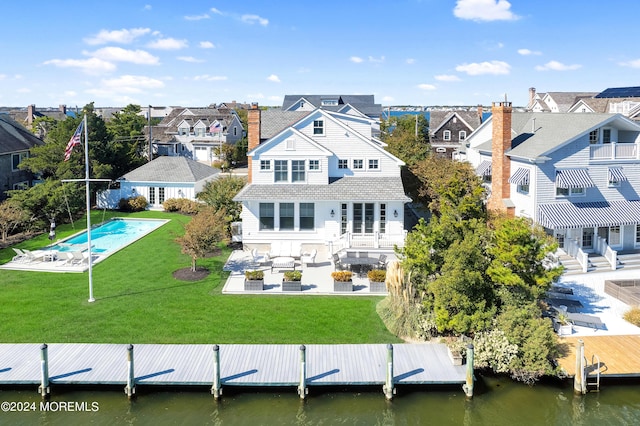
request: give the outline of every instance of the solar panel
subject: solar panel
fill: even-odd
[[[635,87],[630,87],[608,88],[602,92],[596,95],[595,98],[617,98],[636,97],[640,97],[640,85]]]

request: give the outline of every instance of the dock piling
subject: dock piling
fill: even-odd
[[[474,361],[474,347],[472,343],[467,346],[467,357],[466,364],[467,362],[466,377],[466,382],[463,386],[463,389],[466,395],[469,399],[473,397],[474,382],[474,367],[473,369]]]
[[[298,388],[298,393],[301,399],[305,399],[306,395],[308,394],[308,390],[306,386],[306,349],[305,345],[300,345],[299,349],[300,351],[300,382]]]
[[[38,391],[41,395],[43,399],[47,399],[50,394],[49,380],[48,363],[48,345],[45,343],[40,346],[41,358],[41,384],[39,387]]]
[[[393,345],[388,343],[387,348],[387,368],[385,385],[383,387],[383,391],[387,400],[391,400],[396,392],[395,391],[393,380]]]
[[[220,398],[222,394],[221,382],[220,375],[220,364],[219,351],[219,347],[217,344],[213,346],[213,350],[214,356],[213,355],[214,371],[213,383],[212,385],[211,392],[216,400]]]
[[[586,384],[584,376],[584,342],[581,338],[577,341],[576,354],[576,361],[574,379],[574,394],[586,394]]]
[[[127,385],[125,388],[125,392],[130,400],[134,398],[135,394],[135,386],[134,363],[134,355],[133,350],[134,348],[132,344],[129,344],[127,348],[127,354],[128,374]]]

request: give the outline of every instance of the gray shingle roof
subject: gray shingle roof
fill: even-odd
[[[412,201],[405,195],[401,177],[344,177],[336,180],[327,185],[285,184],[273,184],[269,185],[259,184],[251,184],[246,186],[234,197],[234,201],[289,200],[312,201],[398,201],[407,202]]]
[[[271,138],[311,113],[311,111],[286,111],[279,109],[271,109],[269,110],[261,111],[261,122],[260,133],[261,131],[260,139],[263,140]]]
[[[38,138],[21,125],[15,121],[6,114],[0,114],[0,154],[4,154],[22,151],[26,151],[35,146],[44,144],[44,142]]]
[[[220,172],[218,170],[185,157],[175,157],[161,156],[146,164],[122,176],[119,180],[125,180],[139,182],[197,182],[212,177]]]
[[[379,118],[382,113],[382,105],[375,103],[374,95],[285,95],[283,102],[282,109],[286,110],[301,99],[305,99],[317,108],[320,107],[332,111],[338,111],[346,105],[349,104],[365,115],[371,118]],[[334,99],[338,100],[338,105],[332,106],[323,106],[321,101],[327,99]]]

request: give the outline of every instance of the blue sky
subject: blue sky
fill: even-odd
[[[225,101],[256,102],[262,105],[280,105],[285,94],[374,94],[376,101],[384,105],[488,105],[507,96],[515,105],[526,105],[529,86],[541,91],[601,91],[608,87],[640,86],[640,53],[634,33],[640,13],[640,3],[627,0],[594,1],[538,0],[412,0],[380,1],[343,0],[303,1],[152,1],[33,0],[27,9],[19,1],[3,4],[3,24],[0,28],[0,50],[5,58],[0,66],[0,105],[81,106],[93,101],[96,106],[151,105],[204,106]]]

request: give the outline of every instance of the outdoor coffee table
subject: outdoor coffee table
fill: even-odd
[[[294,271],[295,269],[295,259],[292,257],[277,257],[271,259],[271,272],[273,272],[274,268],[277,269],[286,269],[293,268]]]

